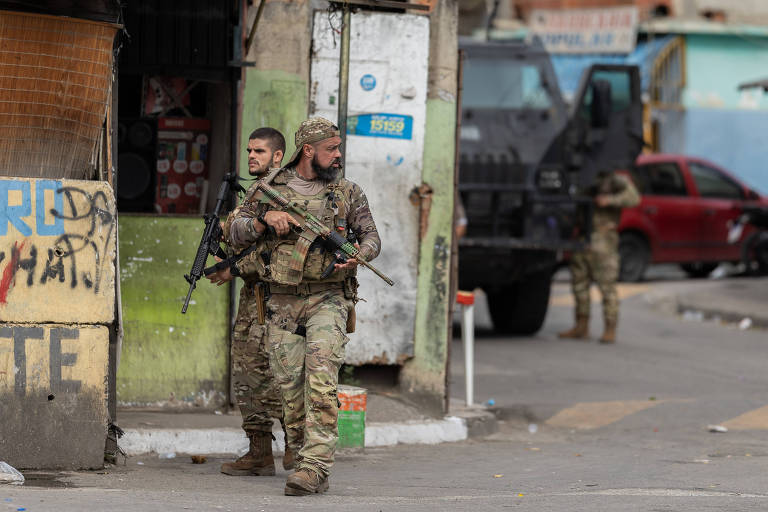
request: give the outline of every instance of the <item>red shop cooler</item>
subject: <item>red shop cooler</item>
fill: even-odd
[[[210,139],[211,122],[207,119],[183,118],[158,118],[157,152],[157,185],[155,207],[156,213],[179,213],[192,214],[200,212],[201,193],[204,188],[203,184],[208,178]]]

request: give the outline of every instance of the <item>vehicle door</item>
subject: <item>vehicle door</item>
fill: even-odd
[[[642,125],[642,106],[639,70],[637,66],[623,65],[594,65],[584,72],[573,108],[571,125],[568,132],[571,170],[578,174],[573,181],[584,190],[593,186],[598,172],[631,168],[643,147]]]
[[[745,190],[739,183],[715,167],[696,161],[688,161],[688,167],[698,193],[701,214],[699,227],[700,261],[737,261],[740,257],[740,244],[729,244],[727,239],[730,226],[740,216],[745,196]]]
[[[642,195],[642,201],[636,209],[641,219],[639,226],[647,232],[652,252],[652,260],[659,262],[675,262],[698,261],[699,251],[700,208],[696,198],[690,194],[681,168],[675,160],[642,164],[638,166],[632,171],[633,179]]]

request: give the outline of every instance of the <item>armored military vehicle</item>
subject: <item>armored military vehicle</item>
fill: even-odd
[[[589,237],[592,202],[588,193],[598,172],[604,170],[629,169],[642,148],[642,109],[640,76],[637,66],[619,65],[591,65],[584,70],[579,88],[570,102],[563,97],[549,56],[541,45],[518,42],[461,42],[464,55],[459,170],[459,193],[468,217],[467,235],[459,241],[459,288],[464,289],[482,288],[488,296],[490,312],[496,332],[511,334],[530,334],[540,330],[548,307],[552,274],[564,255],[583,246]]]

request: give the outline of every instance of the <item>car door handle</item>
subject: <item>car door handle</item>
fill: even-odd
[[[716,211],[713,209],[705,209],[703,214],[710,217],[715,215]]]
[[[658,212],[658,208],[654,206],[648,206],[650,207],[646,207],[642,210],[647,214],[652,215],[656,215]]]

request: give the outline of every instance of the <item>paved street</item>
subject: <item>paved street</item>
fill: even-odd
[[[712,285],[712,281],[680,282],[669,279],[625,287],[619,343],[615,346],[556,339],[556,333],[571,323],[567,283],[558,282],[553,291],[553,306],[542,331],[533,338],[505,339],[479,328],[476,350],[476,401],[492,400],[501,420],[498,432],[487,438],[434,446],[401,446],[341,456],[333,473],[329,495],[294,499],[282,496],[285,473],[263,478],[227,477],[217,473],[221,459],[211,458],[204,465],[192,465],[186,456],[165,460],[154,457],[129,458],[127,465],[96,472],[28,474],[28,485],[21,488],[0,486],[0,510],[57,511],[105,510],[482,510],[645,511],[768,510],[768,437],[768,371],[768,332],[760,329],[743,330],[713,321],[691,321],[661,310],[648,300],[663,291]],[[463,397],[463,350],[458,339],[452,345],[452,397]],[[727,433],[709,433],[708,424],[728,427]],[[599,319],[593,314],[592,335],[600,335]]]

